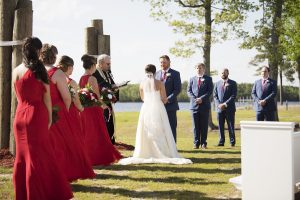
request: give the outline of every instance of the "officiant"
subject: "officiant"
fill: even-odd
[[[99,87],[101,91],[99,92],[102,94],[109,94],[113,95],[109,102],[106,102],[107,106],[109,106],[110,110],[105,108],[104,112],[104,116],[106,121],[106,124],[111,142],[115,144],[115,135],[114,119],[113,104],[117,102],[119,99],[119,94],[118,87],[114,81],[113,76],[111,72],[111,59],[110,55],[102,54],[98,56],[97,61],[97,69],[95,73],[93,75],[97,80]]]

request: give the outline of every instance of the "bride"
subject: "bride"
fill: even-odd
[[[119,164],[125,165],[129,164],[152,163],[186,164],[192,164],[191,160],[183,158],[178,154],[172,133],[164,103],[166,103],[167,99],[164,84],[160,81],[153,78],[157,68],[152,64],[148,64],[145,69],[146,74],[146,78],[140,85],[140,94],[141,98],[144,102],[141,108],[137,127],[135,149],[132,157],[126,158],[119,161]]]

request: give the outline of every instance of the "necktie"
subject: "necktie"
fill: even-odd
[[[223,81],[222,90],[224,93],[225,89],[226,81]]]
[[[201,78],[203,77],[198,77],[198,82],[197,86],[198,84],[198,90],[200,88],[202,83]]]
[[[161,81],[164,81],[166,78],[166,73],[168,72],[164,71],[163,71],[161,79]]]
[[[264,79],[262,83],[262,91],[264,92],[265,87],[266,83],[266,79]]]

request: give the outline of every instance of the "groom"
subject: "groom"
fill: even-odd
[[[168,101],[165,105],[168,116],[169,121],[172,131],[175,142],[176,142],[176,136],[177,118],[176,113],[179,108],[177,99],[177,95],[180,93],[181,89],[181,84],[180,73],[177,71],[170,68],[170,58],[166,55],[161,55],[160,60],[161,70],[157,71],[156,74],[155,78],[164,82],[167,97]]]

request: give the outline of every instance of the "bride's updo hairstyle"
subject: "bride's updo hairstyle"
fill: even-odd
[[[156,71],[156,69],[155,65],[151,64],[147,64],[149,65],[146,65],[145,70],[146,73],[152,73],[154,75]]]

